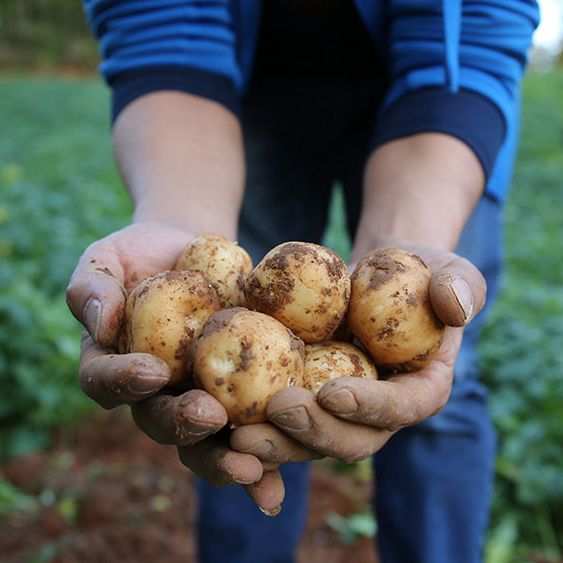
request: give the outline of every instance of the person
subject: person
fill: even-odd
[[[171,0],[85,0],[85,9],[104,56],[100,69],[112,90],[113,138],[117,163],[134,205],[133,224],[88,246],[79,262],[68,287],[68,307],[87,329],[83,338],[80,374],[82,388],[105,408],[129,403],[138,426],[158,442],[177,445],[180,460],[199,476],[198,543],[201,562],[293,562],[307,516],[308,461],[327,455],[348,462],[374,456],[379,549],[382,562],[472,563],[481,560],[492,487],[494,436],[486,410],[486,392],[479,382],[475,349],[484,315],[472,320],[484,306],[486,278],[490,302],[496,291],[501,259],[501,209],[510,181],[517,143],[519,86],[538,13],[536,2],[524,0],[455,1],[373,0],[182,2]],[[237,240],[257,259],[283,240],[322,241],[332,188],[337,180],[342,186],[353,249],[351,263],[381,246],[398,246],[420,254],[433,272],[430,294],[433,308],[448,327],[438,358],[418,373],[397,375],[378,382],[342,378],[323,387],[317,401],[304,389],[292,388],[277,394],[268,405],[269,422],[226,431],[226,411],[211,396],[196,388],[178,395],[167,388],[168,368],[156,357],[143,354],[116,355],[114,347],[127,291],[148,275],[171,268],[184,245],[200,233],[215,232]]]

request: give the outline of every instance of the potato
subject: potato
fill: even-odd
[[[340,324],[345,315],[350,294],[350,282],[346,265],[342,259],[331,250],[315,244],[299,242],[289,242],[280,245],[268,252],[249,277],[245,286],[245,293],[248,307],[267,314],[277,319],[308,344],[328,340]]]
[[[200,386],[222,403],[228,413],[230,422],[235,426],[266,421],[266,405],[275,393],[289,386],[302,384],[304,364],[304,344],[288,329],[271,317],[242,308],[233,308],[214,313],[203,328],[195,346],[194,377]]]
[[[119,352],[124,353],[140,352],[154,354],[167,363],[171,371],[170,385],[179,383],[188,377],[192,345],[210,315],[221,308],[216,290],[211,283],[200,271],[165,271],[143,280],[129,295],[126,302],[122,327],[119,342]]]
[[[202,271],[216,287],[223,308],[241,306],[245,304],[243,289],[244,283],[247,277],[251,272],[253,267],[252,260],[246,251],[235,242],[216,234],[204,234],[191,241],[182,252],[175,266],[174,270],[185,270],[194,269]]]
[[[431,273],[429,269],[420,257],[400,249],[387,248],[374,251],[359,262],[352,276],[352,290],[348,314],[348,321],[351,331],[367,349],[377,367],[396,372],[415,371],[425,366],[434,358],[440,347],[443,337],[444,325],[436,316],[430,303],[429,292]]]
[[[303,382],[303,387],[309,390],[316,396],[323,385],[332,379],[349,376],[377,379],[377,371],[367,356],[353,344],[342,342],[329,341],[322,343],[305,346],[305,366]]]

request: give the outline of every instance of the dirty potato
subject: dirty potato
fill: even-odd
[[[124,353],[141,352],[156,355],[168,364],[171,371],[170,384],[176,384],[187,378],[192,344],[210,315],[221,308],[216,289],[200,271],[170,271],[157,274],[142,281],[128,296],[125,307],[123,324],[119,342],[119,352]]]
[[[362,351],[352,344],[344,342],[329,341],[322,343],[305,346],[305,365],[303,383],[303,387],[309,390],[316,396],[323,385],[332,379],[350,376],[377,380],[377,373],[376,369],[370,360]]]
[[[249,277],[245,286],[245,293],[248,307],[272,316],[289,328],[306,343],[315,343],[329,339],[340,324],[345,315],[350,294],[350,282],[346,265],[342,259],[332,251],[319,245],[300,242],[289,242],[280,245],[268,252]]]
[[[242,308],[233,308],[214,313],[205,325],[196,343],[193,369],[195,381],[224,405],[229,415],[229,421],[234,426],[266,421],[265,411],[268,402],[275,393],[289,386],[302,384],[304,364],[304,343],[279,322],[269,316]]]
[[[216,287],[223,308],[241,306],[245,304],[243,289],[244,283],[247,277],[251,272],[253,267],[251,258],[246,251],[235,242],[216,234],[204,234],[191,241],[182,252],[175,266],[174,270],[185,270],[194,269],[202,271]]]
[[[439,350],[443,338],[444,326],[435,314],[430,303],[429,292],[431,273],[429,269],[420,257],[400,249],[387,248],[375,251],[360,261],[351,277],[352,283],[352,290],[348,314],[348,323],[353,334],[358,338],[368,351],[377,367],[396,372],[416,371],[429,363]]]

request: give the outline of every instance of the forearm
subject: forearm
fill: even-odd
[[[188,229],[195,234],[213,231],[234,239],[243,190],[244,174],[243,145],[239,121],[233,114],[219,104],[199,97],[177,92],[163,91],[141,97],[125,108],[116,120],[114,128],[114,148],[117,163],[134,205],[134,221],[163,220]]]
[[[392,141],[377,148],[368,160],[364,178],[364,198],[363,209],[352,258],[355,262],[377,245],[384,244],[386,240],[396,240],[425,244],[450,250],[454,249],[466,221],[483,191],[484,175],[478,159],[466,145],[454,137],[436,133],[424,133]]]

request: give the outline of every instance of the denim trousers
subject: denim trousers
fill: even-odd
[[[378,523],[377,545],[382,563],[475,563],[481,561],[491,496],[495,448],[495,437],[486,408],[486,391],[479,382],[475,349],[486,310],[467,328],[457,362],[451,399],[442,411],[422,423],[399,431],[373,458],[375,485],[373,505]],[[353,238],[361,207],[362,178],[375,113],[373,92],[363,91],[361,85],[322,84],[322,80],[290,87],[275,85],[257,86],[244,107],[243,123],[247,160],[247,185],[240,219],[239,242],[257,261],[273,246],[287,240],[322,242],[333,185],[338,182],[344,194],[349,232]],[[241,487],[218,489],[201,480],[197,482],[199,501],[197,531],[200,563],[293,563],[307,519],[309,475],[308,463],[288,464],[282,470],[287,492],[281,513],[275,518],[266,517],[255,507]],[[489,307],[496,291],[501,262],[501,210],[498,204],[483,197],[467,223],[456,252],[472,261],[484,274],[488,282]]]

